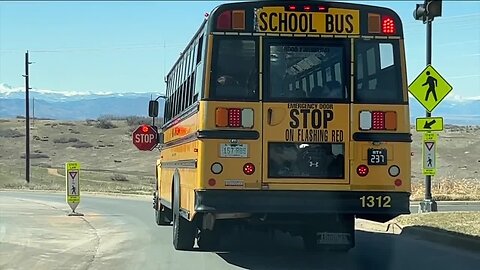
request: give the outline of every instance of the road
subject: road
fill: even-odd
[[[193,269],[197,270],[234,269],[420,269],[477,269],[480,264],[480,255],[457,249],[393,234],[357,230],[357,246],[347,254],[315,253],[304,252],[299,238],[294,238],[281,233],[276,233],[272,241],[267,234],[251,232],[241,235],[230,235],[223,240],[226,251],[217,253],[196,251],[188,252],[174,250],[172,246],[171,227],[159,227],[154,224],[151,203],[144,199],[133,199],[84,195],[77,211],[85,214],[84,218],[65,216],[69,209],[64,200],[63,194],[36,193],[30,192],[2,192],[0,194],[0,269],[146,269]],[[454,206],[442,205],[448,210]]]

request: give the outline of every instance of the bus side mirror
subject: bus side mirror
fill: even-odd
[[[159,104],[157,100],[150,100],[149,103],[149,116],[152,117],[157,117],[158,115],[158,110]]]

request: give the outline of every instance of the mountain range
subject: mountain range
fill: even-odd
[[[159,93],[115,93],[83,92],[62,92],[47,90],[32,89],[30,92],[31,104],[30,102],[32,116],[34,108],[35,117],[42,118],[48,118],[62,120],[74,120],[95,119],[103,115],[126,116],[148,116],[148,102],[152,97],[155,98]],[[454,96],[455,97],[443,100],[437,107],[432,114],[434,116],[443,116],[446,124],[471,125],[480,125],[480,97],[476,98],[462,98]],[[13,118],[17,116],[25,114],[25,93],[23,88],[10,86],[5,84],[0,84],[0,118]],[[425,117],[425,110],[414,97],[410,97],[410,114],[412,123],[414,123],[416,117]],[[163,112],[163,103],[160,103],[159,111]]]
[[[106,93],[84,92],[61,92],[46,90],[33,89],[29,91],[30,100],[30,114],[38,118],[45,118],[63,120],[74,120],[95,119],[101,116],[107,115],[122,116],[148,116],[148,103],[151,97],[156,98],[159,93]],[[13,118],[21,115],[25,115],[25,92],[23,88],[15,88],[4,84],[0,84],[0,118]],[[160,103],[159,112],[163,111],[163,103]]]

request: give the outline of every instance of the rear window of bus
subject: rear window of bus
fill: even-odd
[[[389,104],[402,103],[404,102],[401,77],[401,72],[399,52],[399,45],[398,41],[357,40],[355,46],[356,67],[355,74],[356,78],[355,103],[376,103],[380,104],[385,103]]]

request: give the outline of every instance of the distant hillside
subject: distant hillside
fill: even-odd
[[[148,103],[150,96],[144,97],[107,97],[92,99],[72,101],[51,102],[37,99],[35,99],[35,117],[42,118],[47,118],[65,120],[70,120],[95,119],[103,115],[128,116],[132,115],[141,116],[148,116]],[[11,118],[20,115],[25,115],[25,101],[21,99],[4,99],[0,98],[0,117],[5,118]],[[31,104],[31,113],[33,116],[33,104]],[[163,111],[163,104],[161,104],[160,111]]]
[[[41,90],[33,89],[30,96],[35,99],[35,117],[44,118],[49,118],[63,120],[81,120],[89,118],[97,118],[103,115],[130,116],[130,115],[143,116],[148,116],[148,102],[151,96],[155,97],[159,94],[153,93],[109,93],[87,92],[78,93],[74,92],[56,92],[49,90]],[[476,99],[453,99],[444,100],[433,112],[432,116],[443,116],[446,124],[469,125],[480,125],[480,98]],[[10,118],[25,114],[25,108],[23,88],[15,88],[4,84],[0,84],[0,118]],[[415,98],[410,98],[411,111],[410,109],[411,122],[414,123],[416,117],[425,117],[425,110],[418,102]],[[163,112],[164,104],[162,102],[159,109],[160,115]]]
[[[148,116],[148,103],[151,96],[155,97],[158,95],[154,93],[94,93],[56,92],[45,90],[39,90],[33,89],[30,93],[31,100],[30,105],[30,111],[33,116],[33,105],[35,110],[35,117],[42,118],[49,118],[63,120],[81,120],[91,118],[97,118],[103,115],[128,116],[132,115],[141,116]],[[22,88],[14,88],[4,84],[0,84],[0,117],[5,118],[12,118],[21,115],[25,115],[25,94]],[[161,103],[158,111],[163,112],[163,103]]]

